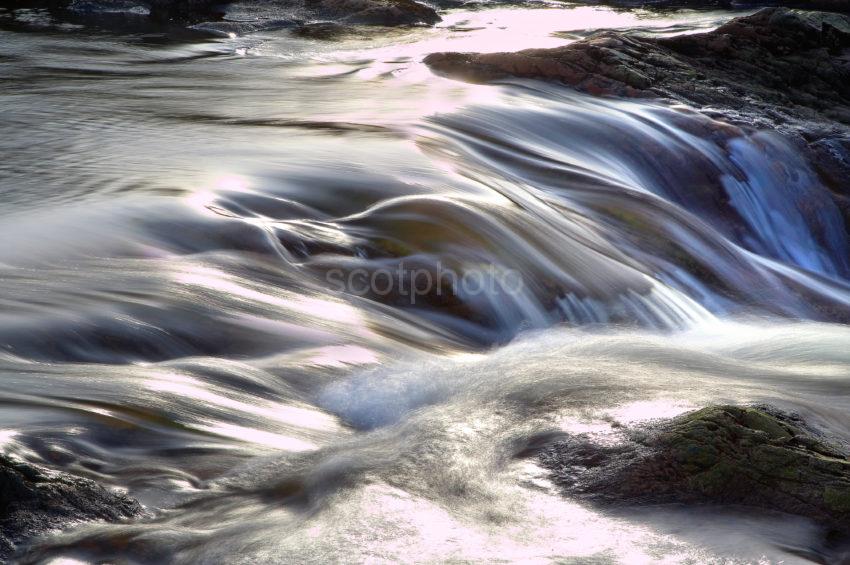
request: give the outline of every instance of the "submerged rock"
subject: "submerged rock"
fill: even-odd
[[[16,461],[6,456],[0,456],[0,560],[8,559],[18,546],[39,535],[65,528],[75,523],[100,520],[115,521],[140,515],[143,511],[138,502],[124,495],[107,490],[91,480],[48,471],[30,464]]]
[[[604,503],[702,503],[742,505],[803,516],[840,530],[850,528],[850,464],[842,452],[826,444],[804,429],[802,422],[764,408],[716,406],[689,413],[669,421],[656,430],[642,429],[625,432],[626,442],[614,447],[604,447],[576,437],[557,441],[543,450],[540,456],[541,463],[552,471],[557,481],[567,492]]]

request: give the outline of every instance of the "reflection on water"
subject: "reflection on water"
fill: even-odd
[[[0,241],[0,382],[5,408],[0,414],[1,446],[23,458],[125,488],[151,509],[155,517],[133,524],[84,526],[37,543],[28,558],[39,563],[58,556],[92,562],[126,557],[136,562],[292,562],[481,560],[637,562],[794,561],[787,549],[817,549],[819,534],[811,523],[719,509],[641,509],[608,513],[564,500],[536,466],[514,457],[516,446],[551,430],[605,435],[613,422],[629,424],[715,402],[769,402],[798,412],[839,442],[849,442],[847,328],[850,305],[847,239],[837,210],[809,166],[778,136],[735,129],[682,108],[590,98],[559,87],[526,82],[471,86],[430,75],[420,59],[435,50],[495,50],[558,45],[599,27],[639,28],[648,34],[705,29],[728,15],[712,12],[667,14],[551,8],[450,11],[436,29],[368,31],[334,43],[297,39],[284,29],[192,42],[152,41],[148,31],[119,34],[48,26],[40,32],[2,31],[0,99]],[[522,283],[515,292],[474,291],[450,284],[440,293],[361,293],[332,283],[329,274],[394,272],[402,284],[412,270],[435,278],[447,270],[458,274],[517,273]]]

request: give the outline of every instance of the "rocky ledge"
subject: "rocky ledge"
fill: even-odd
[[[667,98],[701,106],[712,105],[740,111],[750,110],[756,116],[768,115],[778,122],[783,114],[804,118],[823,118],[850,124],[850,58],[845,50],[850,44],[850,18],[837,14],[799,11],[782,8],[766,8],[750,16],[734,19],[711,32],[662,38],[652,38],[615,32],[603,32],[565,46],[551,49],[534,49],[511,53],[433,53],[424,60],[436,72],[473,81],[489,81],[510,77],[556,80],[595,95]]]
[[[765,8],[750,16],[736,18],[710,32],[661,38],[606,31],[558,48],[525,50],[513,53],[433,53],[424,60],[437,73],[474,82],[485,82],[509,78],[528,78],[558,81],[592,95],[663,99],[687,104],[736,125],[777,129],[791,138],[817,169],[825,185],[833,191],[850,227],[850,100],[850,17],[841,14],[792,10],[785,8]]]
[[[140,515],[143,511],[138,502],[124,495],[107,490],[91,480],[45,470],[30,464],[16,461],[6,456],[0,456],[0,560],[5,562],[20,545],[39,535],[65,528],[77,523],[89,521],[115,521]]]
[[[129,18],[145,20],[155,24],[167,24],[188,25],[226,20],[229,14],[235,13],[239,22],[247,15],[250,21],[270,20],[282,27],[302,25],[318,21],[331,21],[347,24],[387,26],[430,25],[439,22],[440,18],[435,9],[428,5],[411,0],[9,0],[5,7],[12,10],[30,8],[49,10],[57,19],[79,22],[123,15]],[[140,7],[147,9],[147,13],[138,11]]]
[[[624,431],[624,442],[615,446],[600,446],[583,437],[562,438],[542,450],[538,458],[568,493],[600,503],[702,503],[742,505],[808,517],[828,527],[846,532],[850,526],[850,464],[843,453],[817,438],[799,419],[765,408],[714,406],[683,415],[656,428]]]
[[[674,9],[680,8],[699,9],[711,8],[722,9],[747,8],[758,6],[780,6],[808,10],[840,12],[850,12],[850,0],[587,0],[583,3],[596,4],[625,8]]]

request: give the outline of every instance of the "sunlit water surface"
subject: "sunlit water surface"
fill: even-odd
[[[0,280],[1,445],[20,457],[125,489],[148,507],[150,517],[128,524],[82,526],[35,543],[26,556],[32,563],[71,558],[88,562],[444,562],[449,560],[629,563],[794,562],[821,543],[816,527],[801,519],[719,508],[643,508],[613,511],[583,506],[562,496],[539,467],[514,455],[528,439],[553,430],[605,436],[616,423],[632,424],[716,402],[767,402],[799,413],[839,443],[850,441],[850,330],[850,253],[841,215],[808,165],[776,134],[738,130],[676,106],[590,98],[560,87],[527,81],[475,86],[433,76],[420,59],[440,49],[487,51],[560,45],[606,27],[661,34],[706,30],[731,15],[711,12],[666,14],[544,7],[449,12],[435,29],[367,31],[332,42],[297,39],[285,29],[175,42],[147,29],[121,32],[57,24],[41,12],[18,14],[27,28],[0,32]],[[409,273],[412,268],[435,277],[447,269],[487,284],[471,289],[458,284],[439,294],[367,293],[336,283],[352,273]]]

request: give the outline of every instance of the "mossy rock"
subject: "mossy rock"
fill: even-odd
[[[728,406],[713,406],[685,414],[650,430],[643,429],[627,432],[624,444],[615,448],[597,446],[594,464],[583,467],[577,452],[588,453],[588,443],[574,438],[554,443],[541,454],[542,464],[554,471],[556,477],[568,492],[600,501],[626,503],[704,503],[741,505],[805,516],[833,528],[850,530],[850,463],[838,449],[825,443],[806,430],[801,422],[767,408]]]

